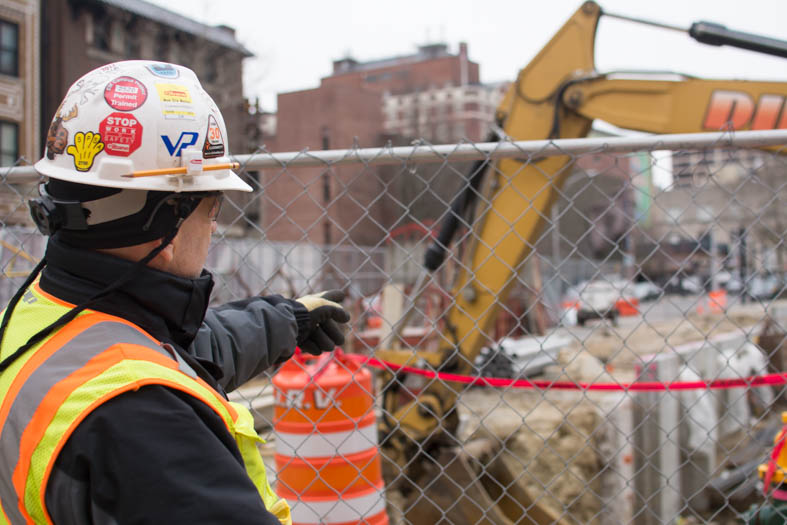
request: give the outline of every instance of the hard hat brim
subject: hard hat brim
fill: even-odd
[[[45,158],[35,164],[36,171],[48,177],[75,183],[123,189],[145,190],[175,192],[208,191],[238,191],[249,192],[253,191],[252,187],[241,179],[235,172],[229,169],[221,170],[205,171],[198,175],[161,175],[145,177],[129,178],[122,176],[130,173],[129,167],[123,163],[119,163],[116,170],[111,167],[105,167],[99,176],[96,172],[80,172],[55,166]]]

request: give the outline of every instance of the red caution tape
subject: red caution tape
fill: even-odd
[[[782,385],[787,383],[787,372],[739,378],[677,382],[593,383],[561,381],[533,381],[525,379],[513,379],[463,375],[440,372],[382,361],[372,357],[355,354],[343,354],[348,358],[352,359],[361,364],[366,364],[379,369],[414,374],[429,378],[480,386],[489,386],[497,388],[515,388],[549,390],[616,391],[671,391],[692,390],[725,389]]]

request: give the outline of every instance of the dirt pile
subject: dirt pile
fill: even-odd
[[[603,522],[604,508],[612,502],[604,500],[601,472],[610,468],[599,452],[605,447],[603,441],[609,425],[606,416],[609,405],[601,402],[601,394],[572,391],[556,391],[471,389],[462,394],[459,406],[462,421],[460,439],[468,439],[474,435],[492,435],[500,442],[510,469],[521,475],[520,481],[536,500],[562,516],[566,523],[594,524]],[[648,355],[673,350],[679,346],[712,339],[721,335],[743,330],[755,338],[766,313],[761,304],[737,306],[724,314],[689,315],[672,320],[649,323],[641,319],[617,327],[597,325],[589,335],[579,336],[559,353],[559,365],[548,368],[544,377],[551,380],[582,382],[628,382],[634,380],[636,366],[646,362]]]
[[[459,438],[468,439],[472,436],[493,435],[501,444],[503,456],[511,471],[520,476],[519,481],[539,504],[546,506],[568,523],[595,524],[602,505],[600,498],[600,479],[597,474],[602,469],[595,435],[601,422],[596,408],[591,400],[582,398],[581,394],[565,392],[544,395],[540,392],[521,390],[504,392],[474,389],[462,395],[461,411],[462,425]]]

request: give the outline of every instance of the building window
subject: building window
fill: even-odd
[[[99,15],[95,15],[93,19],[93,47],[102,51],[110,51],[111,49],[110,45],[111,39],[111,20],[104,14]]]
[[[219,76],[218,71],[218,63],[220,60],[218,53],[209,53],[206,57],[203,70],[201,73],[200,77],[204,83],[210,84],[216,82]]]
[[[12,23],[5,21],[0,21],[0,73],[12,76],[19,76],[19,28],[17,24]]]
[[[19,151],[18,124],[6,121],[0,121],[0,166],[13,166],[19,159]]]
[[[134,19],[126,25],[124,34],[125,54],[124,52],[125,57],[132,59],[136,59],[140,58],[141,52],[141,44],[139,36],[139,24],[136,23],[136,19]]]
[[[154,50],[154,58],[157,60],[168,61],[169,57],[170,47],[169,37],[167,33],[162,30],[157,36],[155,41]]]

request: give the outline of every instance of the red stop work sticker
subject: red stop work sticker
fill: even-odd
[[[105,150],[107,154],[117,156],[127,156],[134,152],[141,145],[142,133],[142,126],[134,116],[129,114],[116,112],[109,115],[99,124],[99,132],[105,145]]]

